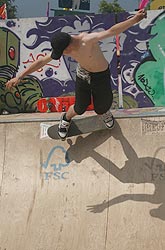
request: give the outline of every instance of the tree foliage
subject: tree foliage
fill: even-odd
[[[104,13],[112,13],[125,12],[125,10],[119,5],[118,0],[113,0],[113,2],[111,3],[109,3],[105,0],[101,0],[100,4],[99,5],[99,12]]]
[[[0,0],[0,6],[1,6],[6,3],[7,9],[7,17],[8,19],[12,19],[17,17],[17,6],[14,4],[15,0]]]

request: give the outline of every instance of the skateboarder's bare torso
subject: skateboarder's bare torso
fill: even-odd
[[[70,44],[64,51],[64,55],[66,55],[70,56],[76,60],[81,66],[83,68],[90,72],[98,72],[106,70],[108,67],[108,63],[103,54],[98,43],[97,37],[96,33],[89,34],[84,32],[80,34],[73,36]]]

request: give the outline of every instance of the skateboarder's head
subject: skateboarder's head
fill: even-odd
[[[64,32],[56,32],[54,36],[52,37],[51,42],[52,49],[52,53],[51,55],[52,59],[58,60],[62,55],[64,50],[67,48],[71,41],[71,36],[68,34]]]

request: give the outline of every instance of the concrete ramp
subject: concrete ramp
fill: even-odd
[[[0,123],[0,139],[1,143],[0,152],[0,250],[122,250],[165,250],[165,121],[164,117],[145,117],[143,118],[121,118],[116,120],[116,127],[112,130],[108,130],[75,137],[64,142],[50,139],[41,135],[40,131],[43,123],[40,127],[40,122]],[[45,126],[52,122],[46,122]]]

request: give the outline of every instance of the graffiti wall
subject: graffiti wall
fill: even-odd
[[[148,11],[148,15],[147,19],[132,27],[128,30],[122,34],[120,36],[121,53],[120,60],[121,71],[122,85],[122,94],[127,95],[133,97],[134,100],[137,107],[164,106],[165,106],[165,100],[164,96],[165,88],[165,51],[164,38],[165,12],[157,11]],[[125,20],[129,16],[129,13],[123,13],[118,15],[119,21]]]
[[[30,18],[25,19],[0,21],[0,114],[26,112],[36,112],[36,104],[39,99],[43,97],[58,96],[74,96],[74,91],[77,63],[72,58],[65,56],[61,57],[60,60],[53,60],[48,64],[34,73],[24,78],[24,81],[11,91],[8,91],[5,87],[6,82],[27,67],[33,62],[39,58],[44,56],[51,51],[50,40],[54,33],[58,31],[68,32],[70,34],[77,34],[81,32],[88,32],[99,31],[110,28],[115,23],[115,14],[105,14],[107,15],[97,14],[99,15],[71,16],[47,18]],[[100,46],[109,64],[112,80],[112,85],[114,96],[113,108],[120,108],[118,107],[129,108],[155,106],[164,106],[165,62],[163,59],[165,54],[163,25],[165,25],[165,13],[162,11],[149,11],[148,18],[120,35],[120,46],[121,50],[120,61],[121,75],[118,70],[117,67],[119,61],[116,55],[116,41],[115,37],[108,38],[100,42]],[[119,22],[129,17],[131,13],[121,13],[118,17]],[[119,79],[121,79],[121,88],[119,88]]]

